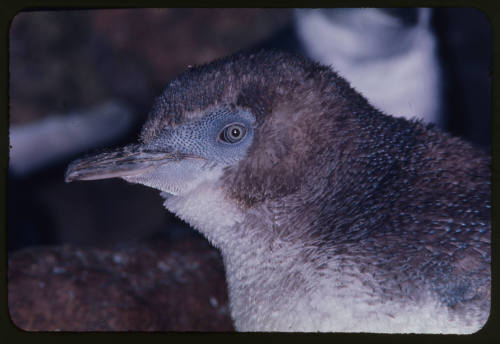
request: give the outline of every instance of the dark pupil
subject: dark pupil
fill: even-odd
[[[241,125],[234,124],[226,127],[223,130],[220,134],[220,139],[226,142],[230,143],[234,143],[238,142],[245,136],[246,132],[246,128],[241,126]]]
[[[234,138],[238,138],[240,135],[240,130],[237,128],[233,128],[230,132],[231,137]]]

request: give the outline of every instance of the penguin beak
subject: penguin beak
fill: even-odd
[[[136,144],[117,149],[86,157],[73,161],[68,167],[65,174],[65,182],[71,182],[77,180],[95,180],[122,177],[132,177],[138,175],[143,174],[164,164],[191,158],[201,159],[200,157],[192,156],[180,153],[164,152],[160,152],[148,150]]]

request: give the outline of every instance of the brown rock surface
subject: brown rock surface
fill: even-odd
[[[79,248],[68,246],[25,249],[14,253],[9,257],[8,270],[8,302],[11,319],[21,329],[32,331],[199,331],[229,331],[233,329],[229,313],[223,265],[218,252],[202,240],[189,239],[171,243],[165,242],[134,244],[116,248]]]

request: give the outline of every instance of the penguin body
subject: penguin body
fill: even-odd
[[[165,207],[202,233],[221,251],[226,269],[232,315],[237,331],[321,331],[366,332],[471,333],[481,329],[489,315],[490,291],[490,184],[489,157],[469,144],[422,123],[388,116],[378,111],[332,70],[298,56],[276,52],[244,52],[187,71],[169,83],[153,107],[138,144],[79,160],[70,165],[66,177],[67,181],[116,177],[162,190]]]

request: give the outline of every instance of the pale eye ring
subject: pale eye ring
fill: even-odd
[[[233,144],[238,142],[242,140],[246,135],[247,131],[246,127],[241,124],[235,123],[231,124],[230,124],[223,128],[219,135],[219,139],[223,141],[224,142]]]

